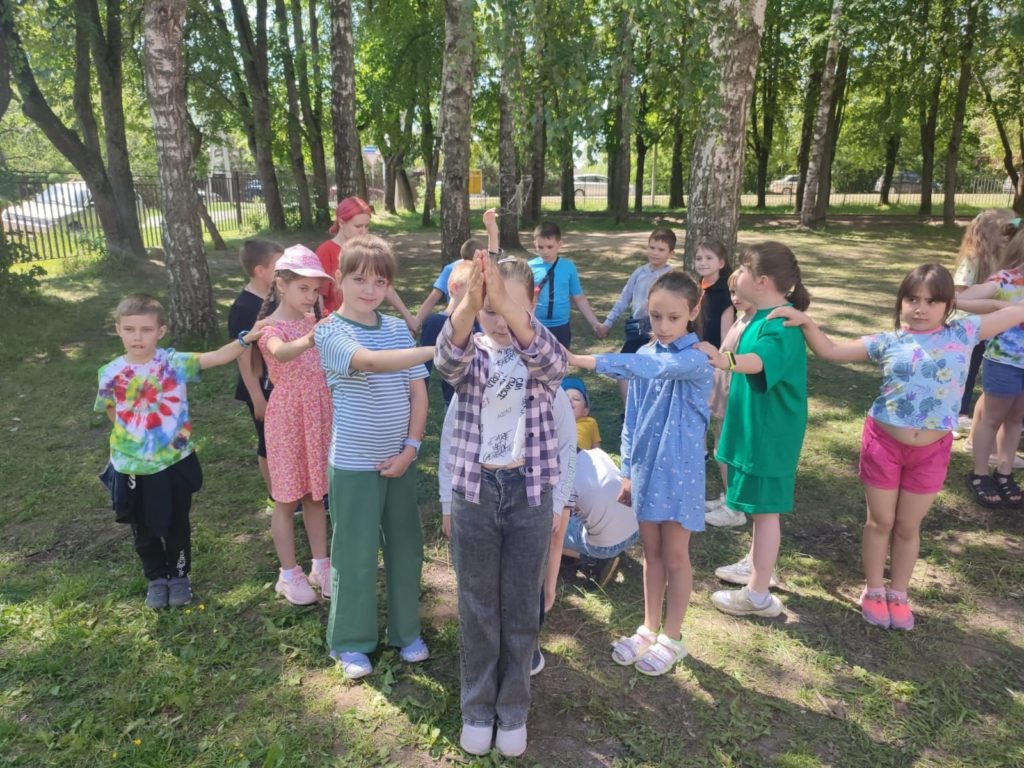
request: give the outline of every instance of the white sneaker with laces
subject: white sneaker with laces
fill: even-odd
[[[725,505],[725,496],[724,493],[712,499],[705,499],[705,509],[706,513]]]
[[[275,592],[283,596],[291,603],[295,605],[307,605],[316,603],[318,599],[301,567],[297,566],[290,571],[281,570],[275,588]]]
[[[742,585],[748,585],[752,572],[752,562],[748,555],[741,560],[735,563],[717,568],[714,575],[721,580],[731,583]],[[777,586],[778,582],[774,571],[770,577],[769,586],[772,587]]]
[[[724,590],[713,592],[712,601],[716,608],[725,613],[737,616],[753,615],[771,618],[778,616],[783,610],[783,606],[780,600],[774,595],[769,593],[769,598],[766,605],[760,606],[752,602],[747,592],[747,587],[736,590]]]
[[[718,527],[730,527],[744,525],[748,517],[743,513],[732,509],[723,503],[722,505],[707,511],[705,517],[705,524]]]
[[[330,599],[332,595],[332,586],[330,561],[327,557],[326,564],[322,569],[318,569],[316,561],[313,562],[308,578],[310,585],[321,594],[324,599]]]

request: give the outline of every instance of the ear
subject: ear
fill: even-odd
[[[699,302],[691,311],[689,316],[689,320],[691,323],[695,322],[701,311],[701,307]]]
[[[167,325],[161,325],[158,331],[157,339],[159,340],[163,338],[167,332],[168,328]]]

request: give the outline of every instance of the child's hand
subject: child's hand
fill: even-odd
[[[414,315],[410,315],[406,320],[407,327],[414,339],[418,334],[421,326],[421,322],[418,316]]]
[[[486,251],[477,251],[474,257],[480,264],[486,290],[486,296],[490,303],[491,309],[504,316],[509,309],[509,301],[503,279],[496,265],[487,255]]]
[[[791,306],[781,306],[773,309],[766,319],[768,320],[780,318],[785,319],[783,325],[787,327],[798,327],[807,324],[810,320],[808,316],[804,313]]]
[[[265,328],[272,325],[272,321],[270,317],[267,317],[256,321],[250,330],[245,334],[243,338],[246,344],[255,344],[263,334]]]
[[[627,478],[622,478],[621,480],[622,486],[619,494],[617,498],[618,502],[627,506],[631,506],[632,502],[631,497],[631,480]]]
[[[451,539],[451,515],[442,515],[442,532],[446,539]]]
[[[711,365],[716,368],[726,369],[728,362],[726,357],[718,348],[706,341],[701,341],[694,345],[694,348],[708,356]]]
[[[593,331],[595,335],[598,339],[605,339],[609,334],[609,329],[605,325],[601,324],[595,324],[593,327]]]
[[[575,367],[579,368],[583,367],[581,364],[582,356],[576,354],[566,349],[567,364],[571,367]]]
[[[485,228],[489,233],[497,230],[497,210],[494,208],[486,210],[483,214],[483,223]]]
[[[394,478],[398,478],[402,477],[411,465],[417,455],[415,450],[407,445],[400,453],[395,455],[376,465],[375,469],[380,472],[381,477]]]
[[[464,285],[460,306],[466,306],[474,315],[482,310],[485,292],[484,287],[484,280],[482,268],[480,262],[474,257],[472,270]]]

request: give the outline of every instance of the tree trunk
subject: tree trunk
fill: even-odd
[[[709,45],[713,68],[720,73],[714,108],[708,109],[697,130],[690,175],[690,192],[684,258],[685,265],[690,268],[695,250],[703,238],[712,237],[722,241],[731,252],[736,244],[747,120],[764,19],[766,0],[723,0],[721,16],[711,31]]]
[[[850,53],[850,49],[845,47],[839,53],[835,82],[833,102],[830,108],[820,169],[814,218],[818,221],[824,221],[827,215],[831,191],[832,169],[841,128],[844,110]]]
[[[205,202],[197,189],[196,194],[199,213],[203,223],[211,238],[215,250],[226,250],[227,246],[207,208]],[[203,135],[186,109],[187,125],[191,155],[193,159],[199,156],[202,145]]]
[[[883,177],[882,188],[880,192],[880,205],[889,205],[889,199],[890,189],[895,169],[902,137],[898,132],[890,135],[886,142],[885,149],[885,163],[883,171]]]
[[[1003,152],[1003,164],[1014,189],[1014,196],[1012,206],[1016,213],[1024,216],[1024,173],[1018,173],[1014,157],[1014,152],[1006,125],[1005,118],[1001,113],[984,78],[976,76],[977,81],[982,90],[986,103],[991,111],[997,130]],[[1020,146],[1022,158],[1021,164],[1024,168],[1024,121],[1018,116]]]
[[[516,125],[515,88],[521,77],[521,38],[518,27],[518,15],[513,10],[509,2],[502,2],[503,41],[505,49],[502,56],[499,89],[499,134],[498,138],[499,172],[499,200],[502,213],[498,220],[501,248],[508,250],[522,250],[522,245],[519,236],[520,215],[524,200],[516,200],[520,178],[520,162],[516,144]]]
[[[302,21],[301,0],[291,0],[291,9],[295,56],[295,65],[298,77],[298,92],[313,173],[314,220],[318,225],[326,224],[330,219],[325,152],[324,154],[319,66],[319,38],[316,0],[309,0],[310,47],[307,53]],[[309,56],[313,59],[315,91],[311,90],[309,74]]]
[[[163,208],[163,245],[170,286],[169,319],[173,336],[177,338],[195,335],[211,337],[217,330],[217,317],[201,232],[196,193],[193,183],[193,160],[188,137],[185,85],[183,30],[188,0],[146,0],[144,7],[145,69],[147,94],[154,126]]]
[[[445,0],[445,42],[442,84],[442,114],[444,163],[441,202],[442,248],[442,262],[446,263],[459,258],[461,245],[470,235],[468,189],[470,134],[475,34],[473,19],[476,0]]]
[[[766,18],[762,44],[762,52],[755,80],[755,87],[751,102],[751,134],[756,163],[756,182],[757,208],[762,209],[766,208],[766,196],[768,185],[768,171],[774,136],[774,126],[777,113],[778,89],[778,77],[780,38],[779,8],[773,7],[770,12],[766,8]]]
[[[805,94],[802,112],[803,116],[801,130],[801,137],[797,159],[797,169],[799,176],[794,204],[794,212],[799,214],[802,209],[811,144],[813,138],[814,122],[821,90],[821,81],[827,44],[824,44],[812,54],[811,69]]]
[[[416,202],[415,193],[408,175],[404,166],[398,166],[396,174],[398,198],[404,210],[412,213],[416,213]]]
[[[432,223],[432,212],[435,208],[435,190],[438,162],[435,133],[429,100],[429,96],[426,96],[426,103],[420,106],[420,116],[421,132],[420,151],[423,158],[425,170],[424,189],[424,202],[421,220],[421,225],[428,228]]]
[[[574,135],[562,136],[559,146],[560,190],[560,211],[565,212],[572,212],[576,211],[575,200],[575,167],[573,149]]]
[[[927,71],[935,71],[927,103],[921,107],[921,123],[920,127],[922,164],[919,214],[928,216],[932,215],[932,197],[934,176],[935,148],[937,133],[937,126],[944,67],[947,59],[948,39],[954,23],[953,0],[945,0],[943,6],[942,21],[937,33],[943,37],[937,52],[925,58],[923,65]]]
[[[138,218],[138,210],[126,136],[123,98],[121,0],[106,0],[106,30],[102,24],[97,0],[76,0],[77,11],[88,27],[90,47],[100,94],[103,119],[103,134],[107,170],[125,236],[131,250],[136,256],[145,256],[145,250]]]
[[[312,228],[313,218],[302,141],[302,128],[300,122],[300,111],[298,89],[296,83],[296,75],[288,29],[288,14],[284,0],[275,0],[275,13],[278,39],[286,89],[286,126],[292,170],[297,196],[301,228]]]
[[[950,139],[947,150],[944,183],[943,222],[947,227],[955,223],[957,169],[971,79],[972,61],[975,31],[979,12],[979,0],[971,0],[967,9],[966,23],[961,37],[960,66]]]
[[[668,207],[674,209],[684,207],[682,151],[683,147],[683,132],[677,121],[674,129],[669,188],[669,200]]]
[[[356,123],[356,112],[352,8],[351,0],[331,0],[331,47],[332,69],[331,110],[333,129],[335,174],[338,200],[354,195],[368,199],[359,138]]]
[[[614,174],[610,174],[608,189],[608,206],[616,224],[625,221],[629,213],[630,149],[633,126],[632,100],[633,92],[632,84],[634,64],[634,40],[633,19],[630,11],[623,9],[620,13],[617,35],[618,48],[616,62],[618,69],[616,80],[615,128],[613,134],[617,144],[614,156]]]
[[[262,193],[270,227],[276,230],[284,230],[286,226],[280,189],[273,159],[273,141],[272,110],[269,89],[269,74],[267,36],[267,0],[256,0],[255,30],[250,23],[249,12],[245,0],[231,0],[233,17],[243,64],[243,71],[251,98],[255,143],[255,161],[262,188]]]
[[[801,226],[812,227],[824,219],[818,219],[817,202],[819,191],[819,185],[824,157],[827,150],[827,129],[834,96],[840,31],[839,27],[842,16],[842,0],[834,0],[831,14],[829,38],[821,84],[812,142],[811,141],[806,181],[800,216]]]
[[[546,142],[545,117],[545,95],[542,87],[537,89],[534,98],[531,150],[531,172],[532,182],[530,194],[528,219],[535,224],[540,221],[546,174],[545,164]]]
[[[4,48],[8,59],[11,76],[20,96],[22,113],[38,127],[57,150],[75,167],[90,191],[108,250],[113,253],[133,254],[132,240],[123,229],[123,220],[118,211],[118,205],[100,153],[94,120],[91,116],[91,105],[87,110],[83,100],[88,98],[88,42],[84,34],[76,34],[76,72],[74,86],[75,113],[86,120],[85,124],[79,126],[83,133],[82,137],[63,123],[52,110],[39,88],[19,35],[13,25],[12,9],[6,0],[0,0],[0,47]],[[85,65],[80,64],[85,55]]]
[[[648,147],[642,131],[637,130],[635,139],[636,155],[636,164],[634,190],[633,209],[634,213],[641,213],[643,209],[644,181],[646,158]]]
[[[384,157],[384,166],[383,170],[384,176],[383,182],[384,188],[384,206],[388,213],[393,214],[397,214],[396,200],[397,182],[397,172],[404,160],[402,152],[393,152]]]

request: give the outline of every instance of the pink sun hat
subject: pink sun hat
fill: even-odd
[[[285,249],[282,256],[278,259],[274,267],[275,271],[290,271],[303,277],[320,278],[333,281],[332,277],[323,271],[322,265],[318,256],[304,245],[298,244]]]

